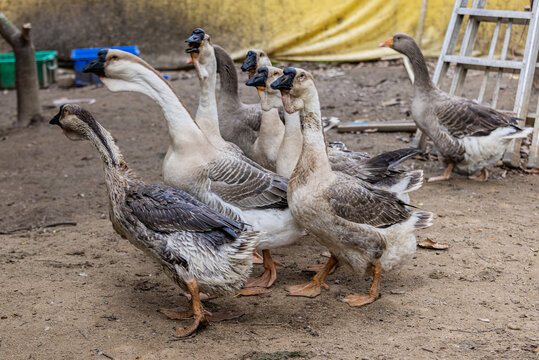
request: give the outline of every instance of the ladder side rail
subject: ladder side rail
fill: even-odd
[[[513,110],[517,117],[524,119],[526,118],[530,98],[531,88],[533,82],[533,78],[537,62],[539,47],[539,13],[537,3],[535,3],[532,10],[533,14],[529,24],[522,69],[520,73],[519,81],[515,101],[515,105]],[[515,139],[511,142],[510,150],[505,153],[503,162],[514,167],[520,166],[520,151],[521,139]],[[524,127],[525,119],[518,124]]]

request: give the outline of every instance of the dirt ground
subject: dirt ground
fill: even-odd
[[[399,269],[382,275],[382,297],[364,308],[352,308],[339,300],[353,292],[367,292],[371,279],[358,279],[343,267],[328,278],[329,289],[314,299],[287,297],[283,286],[307,282],[313,274],[301,271],[310,264],[326,260],[319,255],[323,249],[309,238],[273,253],[282,264],[272,294],[256,297],[225,297],[206,302],[209,310],[232,309],[246,312],[241,319],[213,324],[193,337],[179,342],[172,338],[174,326],[185,326],[188,322],[172,321],[155,311],[159,308],[187,305],[187,300],[153,262],[114,232],[108,219],[101,160],[89,143],[67,141],[59,129],[44,122],[26,129],[5,133],[0,139],[0,249],[0,359],[284,359],[288,358],[345,359],[537,359],[539,355],[539,268],[538,263],[539,177],[516,170],[493,168],[488,183],[476,183],[458,175],[448,182],[426,184],[412,195],[412,204],[435,213],[434,226],[417,232],[419,241],[428,238],[451,245],[447,251],[418,249],[415,258]],[[44,106],[59,98],[96,98],[96,104],[85,105],[115,137],[129,164],[148,182],[161,182],[161,164],[169,142],[165,122],[158,106],[141,94],[111,93],[105,88],[60,89],[56,86],[40,91]],[[409,116],[411,89],[403,66],[393,63],[336,66],[310,65],[316,75],[324,116],[336,116],[345,121],[367,118],[372,121],[403,120]],[[349,148],[374,153],[408,146],[409,133],[340,134],[331,129],[328,139],[345,141]],[[175,72],[173,85],[192,112],[196,111],[199,87],[192,71]],[[15,91],[0,92],[0,127],[9,124],[16,112]],[[424,168],[427,176],[438,175],[443,169],[435,160],[405,162],[404,168]],[[255,102],[255,90],[241,86],[244,101]],[[48,119],[58,111],[50,106],[43,111]],[[381,106],[395,98],[401,105]]]

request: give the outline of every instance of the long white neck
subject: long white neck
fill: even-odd
[[[205,65],[196,64],[199,68],[199,75],[201,69],[205,72],[204,76],[199,76],[200,80],[201,92],[199,99],[199,103],[195,119],[196,123],[212,144],[218,148],[228,146],[226,142],[222,137],[219,128],[218,112],[216,98],[216,83],[217,75],[216,62],[209,60]]]
[[[279,150],[276,163],[276,170],[279,175],[287,177],[291,176],[300,156],[302,148],[302,138],[300,118],[299,111],[292,114],[285,113],[284,115],[285,119],[285,132]]]
[[[175,149],[188,148],[195,146],[205,146],[210,142],[194,122],[190,114],[171,87],[162,77],[155,72],[141,64],[134,63],[127,74],[128,81],[110,78],[102,78],[105,85],[112,91],[129,91],[138,92],[146,95],[153,99],[160,107],[167,121],[171,142]]]
[[[303,138],[302,149],[300,157],[294,173],[301,169],[303,174],[306,176],[310,173],[318,170],[327,171],[332,171],[328,159],[326,141],[322,126],[320,106],[317,90],[312,87],[308,96],[304,97],[304,108],[301,110],[303,119],[302,122],[302,134]]]

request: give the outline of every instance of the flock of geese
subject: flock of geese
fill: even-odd
[[[164,185],[146,184],[128,166],[109,132],[96,121],[90,112],[76,105],[63,105],[50,123],[60,126],[67,137],[72,140],[87,139],[97,148],[103,161],[113,227],[119,234],[159,263],[180,288],[190,295],[190,309],[162,309],[163,313],[173,319],[194,318],[187,328],[177,328],[174,335],[182,338],[213,321],[236,317],[232,312],[210,313],[204,309],[200,298],[236,292],[245,295],[268,293],[277,276],[275,262],[271,256],[271,249],[291,244],[309,233],[332,254],[308,284],[287,286],[288,295],[314,297],[327,288],[324,279],[339,264],[347,264],[357,276],[373,273],[372,286],[367,294],[352,294],[342,299],[351,306],[361,306],[375,301],[379,297],[381,271],[388,271],[411,258],[417,248],[414,230],[430,226],[434,214],[411,207],[408,193],[420,188],[423,182],[423,170],[403,171],[396,165],[419,153],[414,149],[403,149],[374,156],[328,147],[322,125],[319,97],[312,74],[302,69],[273,67],[267,55],[261,50],[249,51],[241,69],[250,75],[246,85],[256,88],[261,101],[257,104],[244,104],[238,96],[238,78],[233,61],[224,49],[213,44],[209,35],[196,28],[187,40],[187,49],[200,81],[201,90],[197,113],[193,118],[171,85],[153,68],[137,56],[118,50],[103,50],[83,71],[98,74],[109,91],[132,91],[147,95],[160,105],[168,126],[170,144],[163,163]],[[415,74],[412,114],[419,128],[431,138],[447,168],[443,175],[428,181],[448,179],[453,170],[470,175],[479,172],[478,180],[487,180],[486,168],[500,159],[512,138],[527,136],[530,130],[519,128],[515,119],[468,100],[447,95],[432,84],[421,52],[413,39],[405,34],[397,34],[380,46],[389,46],[410,58]],[[261,260],[255,250],[261,250],[264,272],[260,277],[248,278],[253,263]],[[220,80],[220,97],[216,97],[217,73]]]

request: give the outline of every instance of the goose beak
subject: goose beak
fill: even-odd
[[[390,49],[393,45],[393,38],[390,38],[385,41],[379,44],[379,47],[390,47]]]
[[[60,112],[54,116],[49,122],[49,124],[53,125],[57,125],[60,126],[59,120],[60,118]]]
[[[53,125],[57,125],[61,127],[60,122],[59,123],[60,118],[64,105],[62,105],[61,107],[60,105],[59,111],[49,122],[49,124]]]
[[[91,62],[84,66],[82,70],[83,73],[93,73],[99,76],[105,76],[105,66],[107,50],[102,50],[98,53],[99,57],[91,61]]]
[[[284,74],[276,80],[271,84],[271,88],[283,91],[287,91],[291,90],[295,76],[296,76],[296,69],[292,67],[288,67],[283,70]]]
[[[250,50],[247,54],[247,55],[240,69],[244,72],[249,72],[249,77],[251,77],[255,74],[257,63],[257,59],[256,52],[252,50]]]
[[[191,36],[187,39],[184,41],[188,44],[188,48],[184,51],[187,53],[190,53],[194,59],[192,60],[196,60],[196,56],[192,54],[199,53],[203,45],[204,35],[205,37],[205,32],[202,28],[197,28],[192,32]]]
[[[250,78],[249,79],[246,83],[247,86],[253,86],[259,88],[265,88],[267,78],[265,73],[260,72]]]

